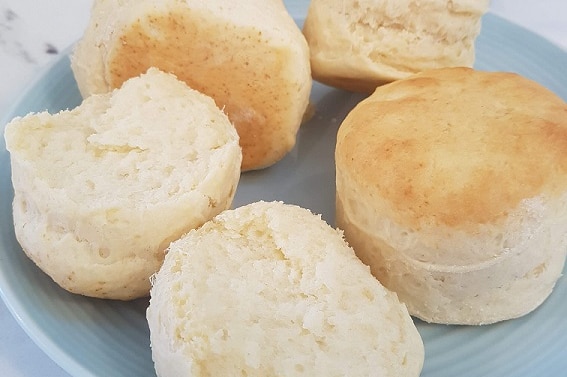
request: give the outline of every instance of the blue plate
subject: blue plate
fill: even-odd
[[[149,344],[149,332],[144,314],[148,303],[145,299],[126,303],[86,298],[68,293],[57,286],[31,262],[24,255],[14,236],[11,211],[12,189],[10,179],[9,156],[5,148],[4,139],[0,137],[0,292],[9,309],[32,339],[56,362],[72,376],[155,376]],[[426,356],[422,377],[482,376],[491,377],[566,376],[567,365],[567,280],[562,278],[547,301],[533,313],[518,319],[482,327],[432,325],[416,321],[425,344]],[[285,159],[269,169],[244,174],[235,199],[235,206],[258,200],[279,200],[300,205],[321,214],[329,223],[334,224],[334,169],[333,156],[336,130],[346,114],[363,97],[316,84],[311,97],[317,113],[301,128],[297,146]],[[481,35],[477,41],[477,69],[513,71],[535,80],[567,100],[567,53],[543,39],[494,15],[489,14],[485,17]],[[53,112],[77,106],[81,99],[69,65],[69,56],[65,55],[36,80],[4,118],[2,126],[15,116],[42,110]],[[287,1],[288,9],[298,20],[305,16],[307,1]]]

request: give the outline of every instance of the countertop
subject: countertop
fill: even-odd
[[[52,1],[12,0],[0,0],[0,70],[3,74],[0,86],[0,118],[7,112],[18,96],[36,75],[82,35],[88,19],[91,0],[62,0]],[[0,301],[0,375],[8,377],[51,376],[56,377],[69,376],[65,372],[37,347],[22,329],[4,304]],[[563,0],[492,0],[491,11],[534,32],[543,36],[567,51],[567,2]]]

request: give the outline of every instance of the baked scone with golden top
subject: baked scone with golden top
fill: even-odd
[[[279,202],[257,202],[232,210],[228,210],[171,244],[162,267],[153,280],[150,303],[147,312],[153,358],[158,376],[388,376],[394,377],[419,376],[423,364],[424,350],[421,338],[405,307],[394,294],[380,284],[344,241],[342,234],[306,209]]]
[[[190,88],[173,76],[152,68],[145,74],[129,80],[120,88],[109,93],[91,96],[76,108],[54,114],[42,112],[15,119],[5,128],[6,147],[10,153],[14,192],[13,211],[16,236],[26,254],[57,283],[70,292],[94,297],[126,300],[149,295],[150,276],[157,271],[163,260],[163,254],[169,243],[191,229],[197,227],[231,205],[240,176],[241,152],[236,131],[225,114],[217,107],[212,99]]]
[[[423,1],[409,0],[311,0],[303,30],[310,48],[313,77],[320,82],[343,89],[370,93],[379,85],[406,77],[424,70],[457,66],[472,67],[475,60],[475,40],[480,32],[482,16],[488,11],[489,0],[427,0]]]
[[[137,76],[152,66],[174,74],[191,87],[213,98],[219,108],[224,110],[237,129],[243,151],[242,170],[259,169],[274,164],[293,148],[302,117],[307,108],[312,83],[308,47],[304,37],[280,0],[256,0],[234,1],[210,0],[94,0],[89,23],[83,36],[76,46],[71,58],[72,69],[82,95],[86,97],[94,93],[103,93],[120,86],[126,79]]]
[[[567,103],[537,83],[513,73],[476,71],[468,68],[448,68],[425,72],[381,87],[353,109],[340,126],[336,148],[337,223],[358,255],[386,287],[396,292],[411,314],[429,322],[453,324],[486,324],[522,316],[538,307],[550,294],[564,267],[567,250]]]

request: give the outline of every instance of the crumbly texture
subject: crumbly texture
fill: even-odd
[[[156,272],[163,260],[163,252],[170,242],[203,223],[231,205],[240,174],[241,152],[236,131],[224,113],[216,107],[213,100],[191,89],[172,75],[151,68],[146,74],[130,80],[111,93],[91,96],[75,109],[52,114],[45,112],[14,119],[5,129],[6,146],[10,153],[14,191],[13,213],[16,236],[28,256],[57,283],[71,292],[89,296],[125,300],[148,295],[151,275]]]
[[[475,41],[480,31],[482,15],[488,10],[489,0],[422,0],[311,0],[303,30],[310,48],[313,77],[317,80],[330,85],[353,91],[371,92],[378,86],[429,69],[458,66],[472,67],[475,59]]]
[[[424,350],[420,336],[404,305],[372,276],[367,266],[363,265],[343,239],[342,234],[306,209],[277,202],[257,202],[221,214],[171,245],[161,269],[155,276],[147,316],[149,325],[153,359],[159,376],[335,376],[419,376],[423,364]]]
[[[352,110],[339,129],[336,150],[337,209],[336,220],[360,258],[368,265],[385,286],[397,292],[412,314],[430,322],[466,324],[484,324],[521,316],[536,308],[550,293],[564,266],[567,247],[567,106],[563,100],[537,83],[512,73],[475,71],[467,68],[448,68],[425,72],[381,87]]]
[[[232,2],[217,0],[202,1],[194,0],[95,0],[88,27],[72,54],[72,69],[82,95],[86,97],[94,93],[103,93],[120,86],[124,80],[138,75],[153,66],[174,74],[193,88],[212,97],[220,108],[226,112],[238,131],[243,154],[242,170],[258,169],[274,164],[289,152],[295,144],[297,132],[308,103],[312,83],[308,47],[304,37],[280,0],[251,0]]]

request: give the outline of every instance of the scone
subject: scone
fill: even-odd
[[[72,69],[82,95],[86,97],[94,93],[103,93],[120,86],[124,80],[138,75],[153,66],[172,73],[195,89],[212,97],[219,108],[223,109],[237,128],[243,153],[242,170],[259,169],[274,164],[293,148],[302,117],[307,107],[312,83],[307,43],[299,28],[287,12],[281,0],[209,1],[187,0],[94,0],[88,27],[72,54]]]
[[[429,322],[453,324],[486,324],[522,316],[538,307],[550,294],[564,267],[567,250],[567,105],[562,99],[533,81],[512,73],[477,71],[465,68],[449,68],[425,72],[381,87],[352,110],[340,126],[336,148],[336,222],[358,255],[386,287],[396,292],[411,314]]]
[[[225,212],[171,244],[162,267],[153,280],[150,303],[147,312],[153,358],[158,376],[389,376],[393,377],[418,376],[422,368],[424,350],[421,338],[404,305],[375,279],[344,241],[340,232],[330,227],[318,216],[303,208],[279,202],[257,202]]]
[[[488,9],[489,0],[427,0],[423,1],[409,0],[311,0],[303,30],[310,48],[313,77],[320,82],[343,89],[370,93],[379,85],[406,77],[424,70],[457,66],[472,67],[475,59],[475,41],[480,31],[482,17]]]
[[[71,292],[94,297],[126,300],[149,295],[150,275],[156,272],[163,260],[163,252],[174,239],[200,225],[231,205],[240,174],[241,152],[236,131],[226,116],[209,97],[191,89],[172,75],[151,68],[147,73],[132,79],[111,93],[91,96],[74,109],[53,114],[42,112],[15,119],[5,127],[6,146],[10,153],[14,192],[13,211],[16,236],[26,254],[59,285]]]

